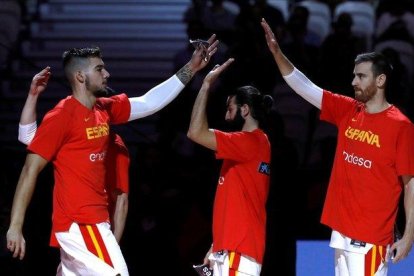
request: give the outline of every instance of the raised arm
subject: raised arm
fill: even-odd
[[[9,228],[7,232],[7,248],[13,253],[13,257],[19,257],[19,259],[23,259],[25,255],[25,250],[26,246],[22,231],[26,212],[35,188],[37,176],[40,172],[47,164],[47,160],[36,154],[28,154],[17,185],[13,201],[11,213],[11,220]]]
[[[235,59],[229,58],[224,64],[220,65],[216,65],[206,76],[200,89],[194,104],[191,116],[191,119],[188,132],[187,134],[188,138],[197,143],[212,150],[216,150],[217,147],[215,135],[213,130],[209,129],[207,118],[206,109],[208,99],[210,90],[212,85],[218,77]]]
[[[38,97],[46,88],[51,74],[50,67],[46,67],[41,71],[33,77],[30,87],[29,92],[22,111],[19,124],[18,139],[21,142],[27,145],[31,142],[37,129],[36,114],[36,109]]]
[[[185,65],[173,76],[150,90],[145,94],[143,96],[130,98],[131,110],[129,121],[145,117],[151,115],[160,110],[167,105],[178,96],[178,95],[197,72],[204,68],[209,62],[211,57],[217,50],[218,41],[215,35],[212,35],[208,41],[210,46],[207,48],[201,43],[195,50],[189,62]]]
[[[275,61],[283,77],[287,83],[295,92],[301,96],[310,103],[316,107],[320,109],[321,107],[323,92],[323,90],[310,81],[310,80],[295,67],[283,53],[277,41],[275,36],[270,27],[264,19],[262,19],[261,24],[264,30],[265,34],[266,41],[269,49],[272,54]]]
[[[408,256],[413,244],[414,240],[414,177],[410,176],[403,176],[404,190],[404,203],[405,217],[406,221],[405,226],[404,233],[401,239],[393,244],[390,249],[390,253],[396,250],[396,254],[393,259],[393,263],[396,263]]]

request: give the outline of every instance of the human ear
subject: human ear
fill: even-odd
[[[75,73],[75,77],[78,82],[83,83],[85,82],[85,76],[83,72],[82,71],[78,71]]]
[[[240,108],[241,109],[241,113],[242,117],[246,117],[250,112],[250,109],[248,105],[247,104],[243,104]]]
[[[385,85],[386,79],[387,78],[385,74],[382,74],[378,76],[376,82],[377,80],[377,86],[379,87],[383,87]]]

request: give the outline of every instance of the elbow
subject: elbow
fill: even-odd
[[[193,138],[194,136],[193,132],[190,130],[188,130],[187,133],[187,137],[191,140],[195,139]]]
[[[199,135],[200,134],[196,131],[192,129],[189,129],[187,133],[187,137],[194,142],[196,142],[197,143]]]

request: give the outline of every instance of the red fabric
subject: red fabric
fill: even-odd
[[[321,220],[326,225],[348,237],[378,245],[386,245],[393,242],[393,229],[398,207],[398,203],[402,188],[402,184],[398,176],[414,174],[414,130],[413,125],[394,105],[377,114],[370,114],[365,111],[364,105],[350,98],[324,91],[322,105],[321,119],[335,124],[338,128],[338,140],[334,163]]]
[[[105,163],[110,131],[109,124],[126,122],[129,118],[130,112],[129,100],[124,93],[107,99],[98,99],[92,110],[87,108],[71,96],[59,102],[57,106],[46,114],[36,133],[34,138],[28,148],[29,151],[35,153],[52,162],[54,166],[54,173],[55,183],[53,197],[53,221],[51,245],[58,246],[53,232],[67,231],[72,222],[92,224],[109,221],[107,197],[105,189],[105,180],[106,168]]]
[[[265,245],[266,211],[265,206],[269,189],[269,175],[259,172],[262,162],[270,164],[270,143],[263,131],[258,129],[252,132],[241,132],[227,133],[215,130],[215,134],[217,142],[217,148],[216,157],[223,160],[223,162],[217,187],[214,205],[213,224],[213,252],[221,250],[235,251],[253,258],[259,263],[262,263]]]
[[[380,265],[384,262],[385,262],[385,256],[386,248],[383,246],[376,246],[374,245],[371,249],[365,256],[365,276],[374,276],[375,274],[378,270]]]
[[[231,263],[229,263],[229,272],[229,276],[233,275],[236,276],[236,273],[239,269],[240,262],[241,258],[241,254],[236,252],[229,252],[229,262],[231,261]],[[232,259],[230,258],[232,255]]]
[[[95,225],[79,225],[80,230],[88,250],[96,256],[112,267],[113,267],[113,265],[105,244],[99,231],[98,227]],[[103,254],[102,255],[101,257],[99,253]],[[92,233],[89,232],[91,231]]]
[[[114,133],[111,133],[108,147],[107,156],[107,171],[106,176],[107,190],[109,197],[109,205],[110,213],[112,213],[118,194],[123,193],[129,193],[129,166],[130,162],[128,150],[120,136]]]

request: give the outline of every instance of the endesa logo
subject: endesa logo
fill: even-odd
[[[348,152],[343,151],[344,158],[348,163],[353,164],[358,166],[363,167],[370,169],[372,166],[372,161],[357,156],[352,153],[353,154],[346,153]]]
[[[94,153],[90,154],[89,158],[90,160],[90,161],[94,162],[99,161],[103,161],[105,160],[106,152],[106,151],[99,153]]]

